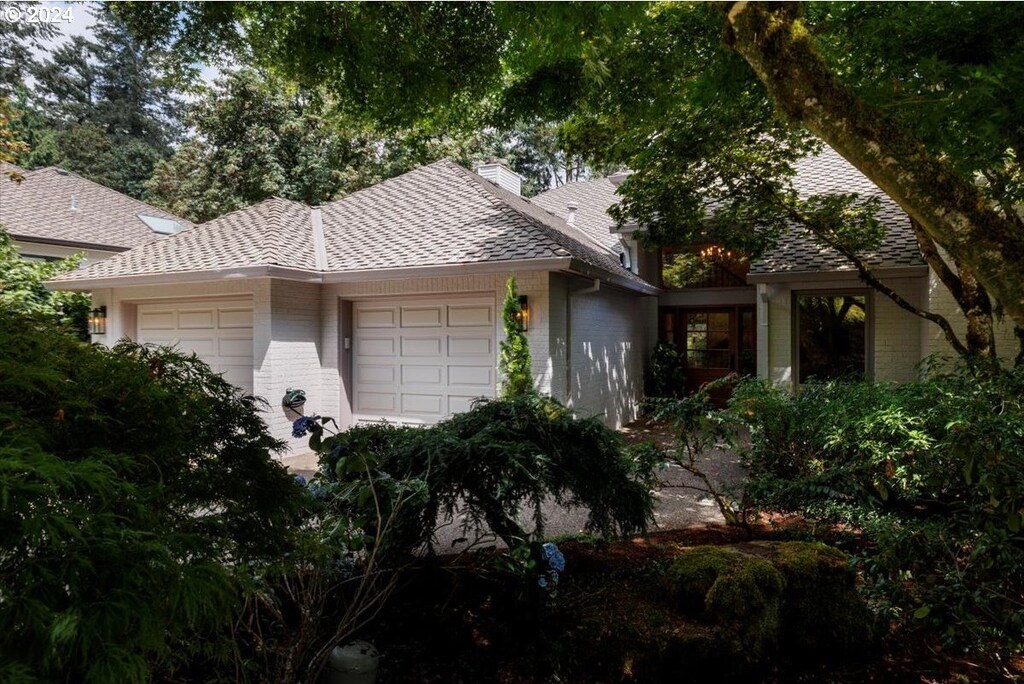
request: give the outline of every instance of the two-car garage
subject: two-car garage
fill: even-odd
[[[379,299],[356,301],[352,305],[351,379],[348,392],[354,422],[390,421],[413,424],[427,424],[468,409],[475,398],[495,396],[497,319],[494,296]],[[199,299],[139,303],[136,312],[138,342],[178,346],[184,353],[195,353],[226,379],[249,393],[266,394],[268,389],[254,387],[253,302],[245,299]]]

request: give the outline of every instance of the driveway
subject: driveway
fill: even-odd
[[[655,490],[655,525],[652,530],[668,530],[726,522],[700,479],[673,465],[669,465],[661,473],[661,484]],[[700,465],[715,485],[736,488],[743,480],[744,471],[736,454],[724,449],[714,449],[704,456]],[[585,510],[563,508],[550,501],[543,508],[546,521],[545,536],[549,538],[583,532],[587,516]],[[629,442],[654,441],[662,446],[671,446],[671,435],[663,425],[639,421],[620,429]],[[466,536],[461,529],[461,516],[454,520],[439,520],[437,551],[445,554],[465,548],[466,542],[455,542]],[[309,478],[316,472],[316,457],[313,453],[286,458],[283,463],[293,472]]]

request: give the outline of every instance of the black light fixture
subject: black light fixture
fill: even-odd
[[[518,297],[519,311],[517,315],[517,320],[523,332],[528,331],[529,327],[530,313],[528,297],[527,295],[521,295]]]
[[[90,334],[95,335],[102,335],[106,333],[107,310],[105,306],[101,306],[92,310],[89,317],[88,325]]]

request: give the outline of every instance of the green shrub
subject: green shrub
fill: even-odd
[[[533,393],[533,376],[531,355],[525,331],[524,312],[519,300],[515,276],[508,278],[506,295],[502,310],[502,318],[505,337],[499,344],[499,370],[504,379],[500,395],[504,398],[513,398]]]
[[[542,502],[549,497],[564,506],[583,506],[588,510],[587,531],[605,536],[643,532],[652,518],[652,488],[656,464],[643,458],[634,459],[625,451],[621,437],[594,418],[578,419],[556,401],[533,394],[506,399],[478,401],[471,410],[428,428],[357,426],[335,436],[314,435],[310,444],[322,453],[321,470],[335,491],[361,486],[367,478],[377,482],[407,483],[396,491],[404,494],[406,487],[423,487],[422,506],[407,508],[389,543],[409,552],[432,541],[438,514],[462,514],[467,531],[485,525],[511,547],[543,539]],[[344,498],[353,518],[363,520],[379,506],[391,506],[386,497],[361,501]],[[523,527],[519,521],[520,511],[532,511],[533,531]]]
[[[648,362],[645,372],[645,396],[649,398],[679,398],[685,395],[686,389],[682,359],[674,344],[661,341],[656,346]]]
[[[155,668],[169,667],[199,650],[226,655],[233,643],[228,639],[206,638],[237,613],[249,569],[267,564],[291,547],[293,524],[305,497],[284,469],[270,457],[283,446],[268,434],[255,399],[241,394],[196,358],[122,342],[113,350],[85,345],[50,325],[0,312],[0,680],[146,682]]]
[[[942,632],[947,641],[964,647],[997,643],[1014,650],[1024,646],[1024,537],[1024,369],[980,376],[960,369],[925,381],[896,385],[876,383],[807,384],[795,396],[757,381],[742,384],[735,393],[730,409],[749,423],[752,443],[747,458],[751,471],[745,490],[750,502],[762,508],[797,512],[829,526],[838,523],[861,532],[869,543],[851,546],[874,605],[890,619],[921,620]]]

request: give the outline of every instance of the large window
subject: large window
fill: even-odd
[[[863,379],[867,374],[868,308],[867,296],[863,294],[800,294],[796,295],[797,313],[797,358],[798,382],[803,383],[812,378],[819,380],[852,379]]]

